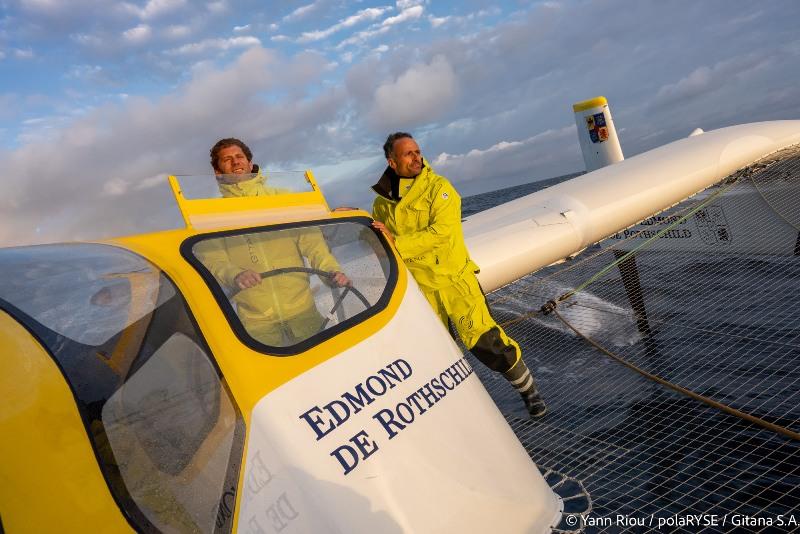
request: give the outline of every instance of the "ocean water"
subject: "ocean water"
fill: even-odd
[[[643,532],[665,523],[661,530],[692,532],[769,532],[800,531],[800,443],[714,409],[639,375],[591,347],[556,317],[534,314],[541,304],[577,286],[615,258],[595,245],[584,254],[598,257],[541,271],[487,295],[495,317],[518,342],[548,404],[549,412],[541,421],[528,421],[518,397],[503,379],[470,357],[474,369],[537,465],[582,482],[592,499],[591,512],[583,514],[603,524],[586,524],[586,531]],[[754,207],[737,213],[723,198],[716,204],[737,241],[738,253],[712,248],[691,251],[670,249],[668,244],[641,253],[636,260],[653,335],[645,336],[640,329],[617,268],[559,309],[566,320],[610,351],[639,367],[714,400],[798,433],[800,428],[800,255],[763,253],[765,248],[779,248],[774,236],[775,212],[756,206],[759,197],[753,196]],[[463,198],[464,217],[569,179],[569,175]],[[690,515],[705,514],[702,525],[685,524]],[[739,198],[752,192],[744,185],[731,192]],[[748,240],[758,244],[757,253],[746,253]],[[771,229],[760,235],[758,228]]]
[[[470,215],[490,208],[551,186],[571,178],[581,175],[582,173],[572,173],[569,174],[519,185],[479,194],[465,197],[462,200],[462,217],[466,217]]]

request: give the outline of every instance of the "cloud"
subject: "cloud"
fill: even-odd
[[[30,47],[25,49],[14,49],[14,57],[18,59],[24,59],[22,60],[32,59],[36,56],[34,52]]]
[[[57,15],[70,9],[71,2],[68,0],[20,0],[19,5],[22,10],[37,13],[48,15]]]
[[[520,141],[501,141],[485,149],[473,149],[463,154],[441,153],[430,162],[437,172],[451,177],[460,183],[478,180],[495,179],[493,180],[525,179],[529,181],[536,177],[547,177],[574,171],[579,169],[580,152],[575,153],[574,147],[578,145],[576,128],[574,124],[557,129],[550,129]],[[496,188],[494,183],[491,188]]]
[[[339,50],[350,45],[358,45],[363,43],[369,39],[375,36],[386,33],[390,30],[390,26],[377,25],[372,27],[370,29],[361,31],[354,34],[350,37],[337,44],[336,49]]]
[[[250,30],[251,29],[251,25],[249,24],[245,24],[247,25],[238,26],[234,26],[233,31],[237,33],[245,32]]]
[[[219,14],[223,13],[228,10],[228,6],[226,0],[218,0],[220,1],[215,1],[207,3],[207,9],[210,13],[215,14]]]
[[[429,15],[428,19],[432,27],[436,28],[448,22],[452,18],[451,16],[437,17],[432,16],[434,15]]]
[[[722,61],[712,66],[700,66],[693,70],[690,74],[676,82],[662,86],[658,91],[655,98],[656,103],[662,105],[671,104],[711,93],[728,83],[732,83],[738,78],[746,75],[752,70],[763,66],[766,59],[755,54],[747,54]]]
[[[137,45],[147,42],[152,37],[152,31],[151,27],[145,24],[142,24],[123,32],[123,39],[129,43]]]
[[[367,29],[356,33],[338,43],[335,49],[339,50],[347,46],[362,44],[373,37],[386,33],[395,25],[420,18],[424,10],[423,6],[419,5],[415,2],[404,9],[398,15],[389,17],[377,24],[371,26]]]
[[[18,128],[1,132],[7,147],[0,157],[5,176],[13,176],[0,197],[0,231],[19,243],[43,220],[65,237],[88,235],[90,230],[127,231],[133,222],[159,221],[159,206],[172,205],[159,174],[169,171],[207,172],[207,148],[219,137],[231,135],[248,139],[261,163],[274,167],[286,162],[330,163],[376,155],[388,130],[410,128],[437,169],[456,182],[462,192],[485,190],[583,169],[575,134],[563,131],[572,121],[571,103],[602,94],[609,97],[626,156],[683,137],[697,125],[707,130],[736,123],[783,118],[800,118],[800,51],[794,22],[800,15],[800,4],[788,0],[779,8],[716,0],[680,4],[612,0],[572,3],[511,2],[515,7],[468,13],[481,2],[451,3],[444,17],[430,15],[431,3],[402,0],[371,17],[357,14],[320,22],[307,47],[318,52],[286,57],[259,44],[274,35],[269,45],[278,51],[294,38],[266,30],[275,10],[256,10],[245,19],[234,18],[241,10],[232,2],[197,2],[193,15],[181,7],[146,20],[100,0],[26,0],[20,15],[0,20],[0,40],[25,48],[27,35],[63,44],[65,34],[82,46],[70,56],[73,65],[52,73],[53,85],[65,78],[71,90],[35,104],[11,84],[17,95],[0,97],[0,114],[12,117]],[[343,199],[351,188],[366,195],[378,169],[371,169],[334,189]],[[148,42],[136,49],[120,37],[123,31],[145,24],[153,30]],[[142,99],[135,88],[157,84],[169,93]],[[403,31],[422,20],[449,31]],[[115,83],[101,92],[81,82],[93,77]],[[229,30],[244,20],[252,25],[254,34]],[[329,2],[331,9],[349,5],[372,5]],[[146,10],[147,0],[128,0]],[[187,25],[173,33],[167,23]],[[28,33],[18,32],[12,22],[20,22]],[[221,69],[219,61],[239,57]],[[343,39],[332,47],[324,38]],[[125,85],[128,76],[139,76],[132,85]],[[121,92],[131,93],[127,100],[113,96]],[[47,50],[33,47],[38,59]],[[305,0],[302,7],[324,4]],[[46,154],[46,173],[42,169],[42,154]]]
[[[409,7],[405,9],[398,15],[386,18],[382,23],[382,26],[390,26],[413,20],[420,18],[424,10],[424,7],[420,5],[414,5],[416,6]]]
[[[442,54],[433,58],[430,63],[416,64],[409,68],[395,80],[381,85],[375,90],[373,107],[370,113],[370,121],[377,129],[408,127],[433,122],[455,103],[457,92],[456,76],[448,60]]]
[[[82,238],[98,238],[160,228],[179,223],[168,187],[155,176],[169,172],[183,174],[209,173],[208,149],[218,138],[233,136],[246,139],[256,154],[258,162],[278,167],[281,162],[297,161],[312,139],[315,153],[321,157],[335,146],[336,128],[329,128],[344,104],[340,90],[315,91],[313,98],[293,93],[301,84],[316,86],[324,57],[308,53],[286,58],[257,46],[242,53],[237,60],[222,70],[206,70],[175,91],[155,100],[133,97],[103,106],[11,151],[0,153],[0,166],[16,180],[4,185],[4,194],[0,198],[0,243],[11,244]],[[285,97],[267,102],[262,98],[267,91],[285,92]],[[42,168],[42,154],[46,154],[46,173]]]
[[[156,18],[165,14],[179,10],[187,5],[187,0],[148,0],[143,8],[131,3],[125,2],[121,4],[121,8],[143,20],[148,20]]]
[[[109,83],[102,66],[98,65],[76,65],[69,70],[65,75],[66,78],[80,80],[85,80],[89,83],[93,84],[104,83]]]
[[[356,25],[362,22],[376,19],[393,8],[389,7],[376,7],[374,8],[367,8],[359,11],[355,14],[348,17],[342,20],[336,24],[324,30],[319,30],[308,32],[304,32],[296,41],[303,43],[318,41],[324,39],[337,32]]]
[[[74,34],[69,37],[77,44],[90,48],[101,48],[103,45],[103,41],[99,36],[83,33]]]
[[[190,27],[185,25],[169,25],[164,30],[164,35],[171,39],[182,39],[190,36],[192,31]]]
[[[221,38],[213,38],[194,43],[191,43],[166,51],[165,54],[174,56],[181,55],[198,55],[206,53],[210,51],[225,51],[237,48],[247,48],[261,45],[261,41],[257,38],[252,36],[243,36],[241,37],[234,37],[225,39]]]
[[[301,19],[311,13],[319,7],[319,2],[313,2],[310,4],[304,5],[297,8],[293,11],[287,15],[283,17],[282,22],[290,22]]]

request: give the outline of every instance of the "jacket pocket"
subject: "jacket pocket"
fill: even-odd
[[[424,204],[425,203],[419,203],[407,207],[407,221],[409,225],[413,226],[414,231],[417,231],[427,227],[429,225],[430,213],[430,207]]]

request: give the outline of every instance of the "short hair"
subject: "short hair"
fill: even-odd
[[[242,141],[236,138],[225,138],[218,141],[210,150],[211,165],[214,170],[218,170],[219,157],[219,153],[221,150],[230,146],[237,146],[243,151],[248,161],[252,161],[252,153],[249,147]]]
[[[383,148],[386,159],[389,159],[392,154],[393,150],[394,143],[398,140],[404,138],[408,138],[413,139],[412,135],[408,133],[404,132],[396,132],[389,135],[385,143],[384,142]]]

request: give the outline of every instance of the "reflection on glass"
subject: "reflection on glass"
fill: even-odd
[[[102,416],[109,442],[128,490],[149,520],[162,531],[191,532],[212,532],[216,519],[218,500],[223,491],[223,485],[234,434],[235,417],[234,410],[227,396],[223,395],[217,374],[200,347],[183,334],[175,333],[109,398],[102,410]]]
[[[0,249],[0,301],[46,345],[71,388],[109,487],[138,531],[187,532],[226,532],[231,530],[232,519],[219,511],[221,499],[235,487],[243,442],[243,422],[196,329],[181,294],[155,265],[126,250],[106,245],[78,244]]]
[[[377,303],[386,288],[389,272],[388,258],[375,233],[363,225],[353,221],[285,229],[260,231],[206,239],[194,245],[193,252],[214,277],[230,300],[238,318],[248,334],[267,346],[286,347],[300,343],[364,311]],[[340,286],[333,275],[338,272],[344,274],[349,282]]]

